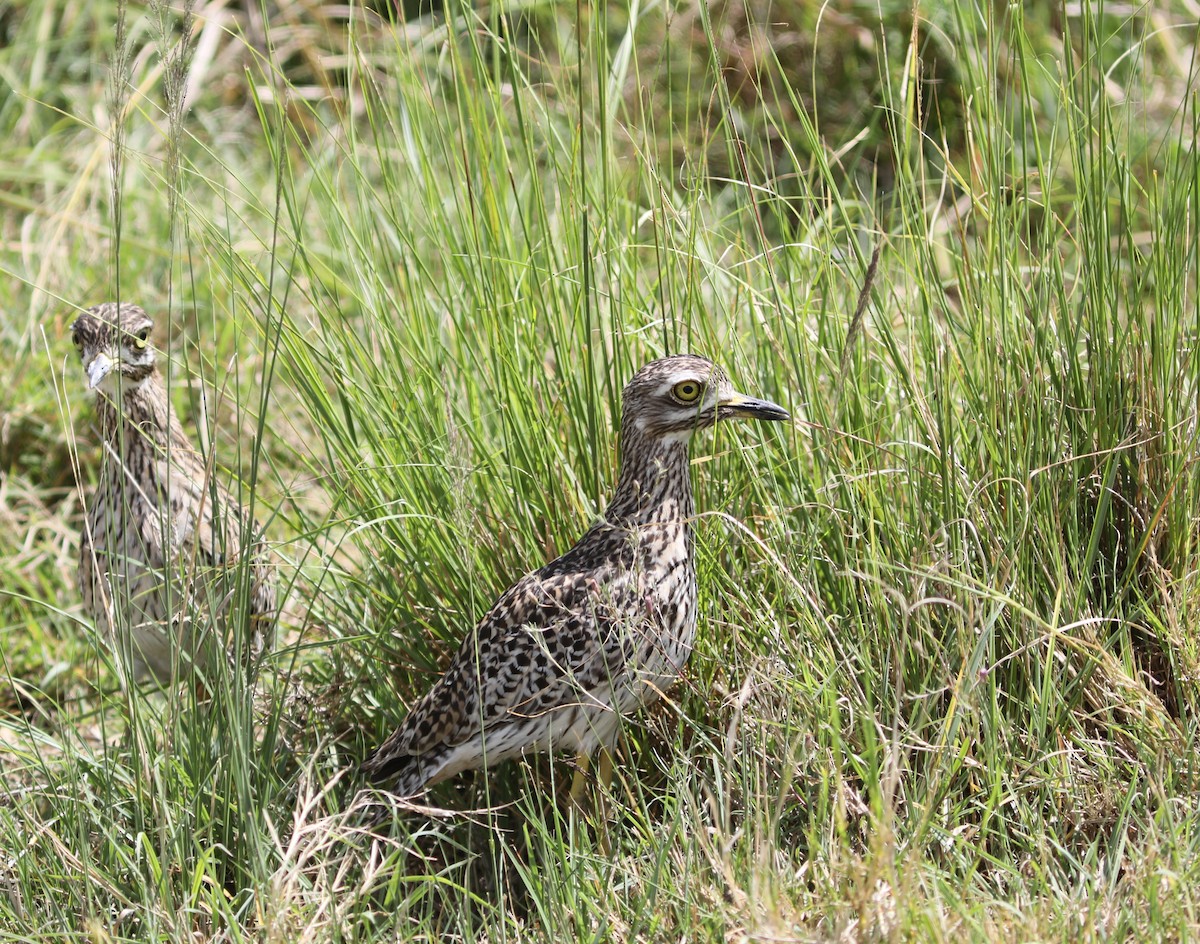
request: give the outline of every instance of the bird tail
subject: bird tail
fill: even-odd
[[[372,782],[401,798],[409,798],[419,795],[428,786],[440,779],[439,774],[448,762],[452,748],[440,746],[432,750],[414,754],[396,750],[385,743],[361,764],[361,771]]]

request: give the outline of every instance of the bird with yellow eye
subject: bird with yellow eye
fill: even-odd
[[[487,767],[532,751],[574,751],[579,763],[571,797],[578,799],[591,754],[602,749],[601,780],[611,774],[611,750],[623,718],[660,698],[673,685],[690,657],[696,629],[697,587],[692,538],[693,499],[689,470],[689,442],[695,431],[733,417],[785,422],[791,417],[781,406],[736,392],[724,372],[702,356],[682,355],[652,361],[636,373],[623,391],[620,476],[604,515],[564,555],[513,583],[466,636],[445,673],[363,765],[364,772],[400,798],[414,797],[431,785],[470,768]]]
[[[187,438],[170,404],[150,340],[153,324],[143,309],[130,303],[107,303],[82,311],[70,327],[94,401],[103,448],[98,484],[89,502],[80,550],[79,581],[86,609],[114,651],[122,682],[191,680],[199,690],[212,689],[211,671],[219,659],[250,658],[268,650],[274,637],[275,583],[257,523],[251,520]],[[228,623],[233,612],[245,617],[239,627]],[[247,566],[239,571],[235,563],[248,557]]]

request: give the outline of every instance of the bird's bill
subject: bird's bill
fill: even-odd
[[[786,421],[792,419],[788,411],[773,402],[747,396],[739,393],[735,393],[719,403],[720,410],[726,417],[778,421]]]
[[[114,366],[112,359],[104,353],[98,353],[86,367],[89,382],[88,385],[89,389],[95,389],[111,372]]]

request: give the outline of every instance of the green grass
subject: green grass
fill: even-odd
[[[0,940],[1183,940],[1200,930],[1200,818],[1196,771],[1200,529],[1197,399],[1200,394],[1200,172],[1195,9],[1153,6],[809,4],[460,5],[400,24],[287,2],[266,10],[198,3],[185,48],[178,11],[44,1],[2,13],[0,162],[0,654]],[[616,472],[614,425],[622,384],[647,359],[678,350],[713,356],[742,388],[790,407],[793,426],[721,428],[694,445],[701,620],[696,654],[669,702],[627,727],[606,830],[572,829],[561,799],[571,769],[543,758],[453,780],[431,795],[446,815],[409,815],[370,831],[356,809],[356,762],[396,724],[499,590],[569,544],[602,509]],[[72,309],[121,294],[156,314],[177,408],[241,484],[276,548],[288,593],[279,649],[256,692],[232,678],[209,707],[164,694],[123,692],[73,587],[81,512],[101,457],[66,329]],[[881,258],[860,320],[852,319],[875,246]]]

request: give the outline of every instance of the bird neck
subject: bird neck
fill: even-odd
[[[97,399],[96,407],[102,433],[107,439],[121,442],[123,450],[149,446],[163,447],[169,442],[185,442],[182,430],[174,414],[161,379],[156,372],[142,380],[123,383],[120,390],[120,404],[108,393],[101,391]]]
[[[623,422],[621,438],[621,466],[617,486],[605,514],[608,523],[617,525],[682,524],[686,529],[694,512],[689,466],[688,442],[686,438],[666,439],[648,436],[634,422]]]

